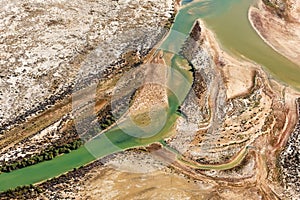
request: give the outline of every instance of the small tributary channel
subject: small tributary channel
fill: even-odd
[[[183,8],[177,14],[173,27],[161,46],[164,51],[175,53],[172,62],[171,67],[182,73],[186,80],[190,80],[191,73],[186,69],[180,69],[175,65],[181,60],[180,56],[176,55],[179,51],[193,26],[196,19],[201,18],[206,22],[207,26],[213,30],[223,49],[241,58],[245,57],[250,60],[261,65],[275,78],[300,90],[300,68],[276,52],[266,44],[263,41],[252,28],[247,18],[248,9],[254,0],[207,0],[193,1],[185,0]],[[0,176],[0,191],[2,191],[22,185],[34,184],[57,176],[73,169],[89,163],[97,159],[125,149],[146,145],[155,142],[160,141],[170,135],[170,131],[178,117],[177,109],[188,92],[192,82],[187,83],[178,81],[171,77],[170,82],[175,81],[181,92],[182,98],[178,99],[171,91],[169,94],[169,109],[167,113],[168,121],[158,134],[147,138],[138,138],[127,134],[117,127],[97,137],[79,149],[72,152],[38,164],[8,173],[2,173]]]

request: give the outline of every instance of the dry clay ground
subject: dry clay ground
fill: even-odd
[[[220,49],[212,33],[200,22],[202,30],[201,39],[198,44],[203,48],[200,57],[206,55],[216,79],[211,83],[221,83],[218,92],[214,95],[213,87],[205,89],[193,106],[197,107],[202,95],[209,94],[207,105],[212,113],[210,119],[198,123],[199,126],[188,126],[187,119],[180,117],[174,127],[175,135],[166,140],[173,148],[183,152],[187,159],[195,160],[202,158],[199,162],[220,163],[230,162],[243,146],[250,145],[252,146],[243,162],[233,169],[227,170],[196,170],[187,165],[175,161],[165,162],[171,158],[155,152],[151,154],[144,150],[124,152],[107,158],[101,161],[105,164],[94,167],[81,178],[70,178],[61,177],[56,180],[64,180],[57,184],[51,184],[53,189],[47,189],[43,195],[46,198],[63,198],[74,197],[78,199],[125,199],[155,198],[164,199],[237,199],[243,198],[250,199],[282,199],[289,198],[285,195],[276,163],[278,152],[285,144],[295,125],[298,121],[295,99],[299,94],[278,84],[274,80],[269,81],[266,75],[259,66],[230,57]],[[142,88],[135,98],[135,102],[145,102],[148,95],[154,98],[167,92],[159,88],[150,85]],[[188,106],[184,111],[188,119],[200,118],[201,111],[194,111]],[[138,106],[134,104],[132,110],[133,114],[142,112],[144,105]],[[165,101],[155,101],[161,105],[165,105]],[[242,87],[232,86],[239,82]],[[195,84],[206,85],[201,82],[195,81]],[[196,65],[200,58],[192,61]],[[221,120],[217,119],[220,115],[225,117]],[[158,88],[159,94],[153,95]],[[198,69],[204,66],[198,63]],[[191,137],[190,132],[196,133]],[[212,130],[214,134],[208,134]],[[151,100],[150,105],[155,102]],[[183,151],[181,147],[186,147]],[[225,102],[221,98],[225,98]]]
[[[195,127],[186,126],[186,121],[181,117],[174,128],[178,133],[166,141],[178,148],[186,144],[185,155],[188,159],[214,163],[220,163],[230,161],[232,157],[238,153],[242,146],[253,144],[254,148],[239,167],[224,172],[215,170],[199,171],[184,167],[173,169],[173,163],[167,169],[163,163],[142,152],[119,154],[105,162],[105,167],[97,165],[82,178],[72,177],[66,180],[64,176],[56,179],[64,181],[47,188],[40,198],[57,199],[74,197],[80,199],[122,199],[126,197],[131,199],[138,198],[155,198],[168,199],[172,198],[209,199],[238,199],[242,198],[253,199],[276,199],[283,195],[281,184],[277,184],[275,163],[276,155],[276,149],[283,147],[297,120],[295,100],[298,95],[273,81],[269,82],[265,73],[258,67],[230,57],[220,50],[212,34],[202,25],[203,31],[199,42],[203,49],[195,56],[193,60],[197,70],[202,71],[194,85],[200,84],[204,89],[199,93],[194,105],[190,106],[188,102],[184,111],[191,120],[195,119],[197,123]],[[164,89],[153,85],[149,85],[142,88],[135,98],[136,103],[132,108],[133,115],[140,115],[147,105],[157,104],[166,105]],[[201,73],[215,74],[207,83],[200,77]],[[200,106],[207,106],[208,112],[199,109],[195,112],[190,109]],[[131,173],[139,169],[147,170],[147,173]],[[144,99],[148,96],[152,97],[149,102]],[[196,135],[185,135],[192,131]],[[156,101],[159,97],[164,101]],[[212,65],[205,66],[208,62]]]
[[[132,67],[137,61],[129,56],[123,54],[129,48],[136,51],[138,59],[144,56],[159,39],[166,30],[162,26],[168,22],[168,18],[174,11],[174,5],[172,1],[109,1],[105,3],[91,0],[83,1],[71,1],[56,0],[47,2],[39,1],[1,1],[0,33],[0,130],[1,159],[11,157],[5,150],[12,147],[11,151],[21,155],[25,148],[21,141],[33,134],[38,134],[49,126],[51,130],[59,129],[56,122],[65,121],[71,118],[72,104],[72,98],[70,94],[76,80],[90,75],[95,69],[101,74],[111,74],[106,78],[111,79],[116,73],[121,74],[123,66]],[[125,63],[114,64],[121,58]],[[47,143],[47,136],[40,143]],[[110,82],[102,88],[111,87]],[[48,135],[53,131],[45,130]],[[84,73],[78,75],[79,71]]]
[[[108,64],[113,61],[112,57],[119,57],[123,49],[128,45],[128,41],[133,42],[137,39],[137,31],[148,31],[155,30],[157,34],[172,12],[172,1],[127,1],[123,0],[102,2],[94,0],[76,1],[55,0],[51,1],[33,1],[29,0],[23,1],[13,0],[15,1],[1,1],[0,28],[0,117],[0,125],[3,129],[5,124],[15,124],[27,118],[42,108],[38,107],[46,101],[46,105],[53,104],[53,96],[61,96],[71,85],[80,68],[85,68],[82,64],[92,50],[100,47],[102,59]],[[137,44],[145,50],[150,47],[146,40]],[[105,44],[115,50],[108,54]]]
[[[300,48],[298,48],[300,45],[300,1],[296,0],[283,0],[279,1],[270,1],[274,3],[275,9],[280,11],[275,11],[274,8],[271,8],[262,3],[263,2],[259,0],[258,7],[251,7],[249,13],[249,17],[252,22],[253,26],[261,37],[272,47],[281,54],[285,56],[295,63],[300,65]]]

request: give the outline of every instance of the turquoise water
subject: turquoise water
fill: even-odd
[[[193,1],[194,0],[184,0],[180,3],[183,5],[187,4]]]
[[[165,138],[170,136],[174,124],[178,117],[177,112],[178,106],[182,104],[185,98],[188,93],[192,83],[192,73],[187,70],[180,69],[177,63],[183,59],[179,56],[175,56],[172,60],[172,68],[170,68],[168,82],[169,87],[168,98],[169,107],[167,111],[167,121],[158,133],[156,131],[155,122],[148,132],[143,132],[143,130],[138,128],[132,129],[135,133],[124,132],[124,130],[130,130],[131,127],[125,127],[131,125],[130,119],[127,119],[117,126],[88,142],[82,147],[70,153],[55,158],[49,161],[44,162],[8,173],[4,173],[0,174],[0,191],[2,191],[22,185],[27,185],[37,183],[52,178],[98,159],[110,154],[122,151],[126,149],[150,144],[154,142],[158,142]],[[160,120],[158,115],[155,119]],[[173,68],[178,70],[170,70]],[[147,137],[149,133],[151,135]]]
[[[179,12],[168,36],[162,44],[161,49],[175,54],[172,59],[172,67],[176,71],[170,71],[169,86],[172,91],[169,91],[168,98],[170,107],[167,113],[168,121],[159,133],[151,137],[143,138],[138,138],[131,135],[127,134],[117,127],[114,128],[102,135],[87,143],[84,147],[48,161],[8,173],[4,173],[0,175],[0,189],[1,191],[21,185],[26,185],[36,183],[59,175],[75,168],[86,164],[94,160],[113,153],[121,151],[128,148],[149,144],[169,136],[170,132],[174,123],[178,117],[176,113],[177,108],[182,103],[190,88],[192,80],[191,73],[186,69],[181,69],[178,63],[184,61],[178,54],[196,19],[202,18],[215,33],[219,41],[224,49],[237,56],[243,55],[253,61],[262,65],[276,78],[300,90],[300,67],[294,64],[268,47],[254,31],[251,27],[247,19],[247,11],[253,0],[207,0],[205,1],[195,1],[188,4],[182,9]],[[141,135],[146,134],[142,132],[135,133]],[[126,121],[122,125],[127,126]]]
[[[233,54],[242,58],[244,57],[264,67],[264,69],[276,79],[287,85],[288,85],[300,91],[300,67],[275,51],[264,42],[254,30],[248,20],[248,8],[256,1],[252,0],[220,0],[218,1],[200,1],[191,4],[181,12],[182,18],[186,18],[183,16],[188,16],[189,24],[193,23],[193,21],[188,13],[192,11],[192,13],[196,14],[199,18],[203,18],[210,29],[212,29],[221,45],[224,49]],[[176,28],[181,28],[177,24]]]
[[[264,67],[264,69],[276,79],[280,81],[284,84],[288,85],[300,91],[300,67],[275,51],[265,43],[253,29],[248,19],[248,8],[256,1],[252,0],[200,0],[198,1],[194,1],[188,4],[182,9],[180,11],[176,17],[174,25],[169,36],[162,46],[164,48],[173,47],[169,49],[173,52],[178,53],[183,43],[187,37],[196,19],[202,18],[208,27],[214,32],[223,49],[232,54],[241,58],[250,60]]]

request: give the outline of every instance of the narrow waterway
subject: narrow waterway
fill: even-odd
[[[214,32],[223,49],[230,53],[242,58],[246,58],[262,66],[272,77],[293,88],[300,90],[300,66],[298,66],[280,54],[275,51],[262,40],[252,27],[248,19],[248,11],[250,6],[256,2],[256,0],[207,0],[203,1],[199,0],[187,5],[180,13],[182,19],[184,19],[185,26],[192,24],[195,18],[202,18],[210,29]],[[180,25],[176,24],[175,28],[178,30],[183,31]],[[188,31],[188,27],[184,28],[185,33]],[[191,22],[187,22],[188,19]]]
[[[186,69],[180,69],[176,63],[181,62],[182,58],[176,54],[179,52],[196,19],[200,18],[204,19],[208,26],[215,32],[218,39],[224,49],[240,57],[244,56],[253,61],[264,66],[272,75],[283,82],[300,90],[300,68],[268,47],[254,31],[251,27],[247,19],[248,7],[254,2],[251,0],[216,0],[194,1],[185,0],[186,6],[180,10],[175,19],[175,22],[168,36],[163,43],[161,47],[164,51],[176,53],[172,60],[172,68],[181,73],[185,78],[180,79],[176,78],[174,73],[169,79],[170,86],[179,84],[179,88],[173,88],[173,91],[182,95],[179,99],[173,92],[169,92],[168,97],[169,104],[168,117],[168,121],[159,133],[149,138],[137,138],[125,133],[117,127],[96,138],[88,143],[83,147],[68,154],[57,157],[50,161],[48,161],[8,173],[4,173],[0,175],[0,192],[21,185],[26,185],[36,183],[54,177],[78,167],[86,164],[96,159],[125,149],[149,144],[163,139],[169,136],[171,130],[178,116],[175,112],[189,91],[191,84],[191,73]],[[188,83],[184,82],[188,79]]]

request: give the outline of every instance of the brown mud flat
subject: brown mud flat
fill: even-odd
[[[136,149],[109,156],[61,176],[37,185],[39,189],[33,190],[31,194],[25,191],[28,198],[53,199],[65,199],[69,198],[86,199],[138,199],[142,198],[177,199],[183,198],[198,199],[268,199],[272,200],[285,198],[284,188],[282,187],[277,162],[281,150],[285,145],[299,119],[296,101],[299,94],[269,79],[266,73],[260,67],[246,61],[238,60],[225,53],[219,46],[212,32],[205,28],[204,22],[198,21],[193,30],[193,37],[201,37],[196,44],[187,44],[190,51],[185,53],[186,57],[190,56],[195,69],[194,87],[197,99],[188,98],[182,107],[182,111],[195,126],[191,127],[187,120],[180,117],[176,124],[176,133],[165,141],[175,149],[182,152],[183,156],[192,161],[207,164],[221,164],[230,161],[242,148],[249,146],[248,154],[240,164],[228,170],[196,170],[177,161],[173,153],[163,148],[159,145],[153,145],[146,148]],[[145,93],[150,92],[152,98],[163,98],[159,102],[165,105],[165,96],[155,96],[154,90],[159,89],[162,93],[166,92],[152,85],[143,88],[137,95],[138,100],[143,100]],[[137,173],[119,169],[142,169],[148,172]],[[100,110],[107,105],[98,101],[96,108]],[[99,89],[99,97],[109,87]],[[135,111],[143,108],[134,104]],[[192,110],[200,106],[206,109]],[[38,194],[38,190],[42,190],[42,194]]]
[[[200,174],[215,181],[225,182],[229,185],[237,185],[244,187],[249,184],[254,186],[266,199],[280,199],[286,197],[281,182],[277,162],[279,158],[279,153],[286,144],[299,119],[296,102],[300,93],[279,84],[275,80],[270,80],[261,67],[248,62],[231,57],[220,48],[212,32],[205,28],[200,20],[195,26],[200,24],[201,28],[196,27],[192,30],[198,30],[201,44],[186,44],[187,53],[183,51],[186,57],[190,57],[191,62],[194,66],[196,78],[193,87],[197,93],[196,100],[188,99],[181,108],[188,120],[179,119],[177,125],[177,134],[167,139],[167,143],[180,152],[189,160],[203,164],[219,164],[226,163],[244,147],[249,146],[249,151],[243,163],[229,170],[200,170],[196,173],[186,169],[177,169],[182,173],[192,172],[188,176],[198,179]],[[203,110],[204,105],[209,112]],[[202,109],[196,110],[197,105]],[[198,89],[197,84],[203,89]]]
[[[266,4],[259,0],[257,7],[251,7],[249,11],[249,19],[253,27],[265,42],[275,50],[289,59],[293,62],[300,65],[300,48],[294,48],[300,46],[300,2],[293,0],[280,0],[270,4]]]
[[[1,68],[3,68],[0,74],[1,79],[0,94],[0,133],[3,133],[14,126],[25,122],[36,114],[47,110],[50,106],[59,102],[71,93],[80,70],[90,70],[87,61],[96,49],[105,51],[107,47],[107,39],[112,48],[122,54],[121,45],[131,47],[133,43],[143,43],[143,48],[133,47],[142,57],[147,54],[164,33],[163,26],[168,22],[168,18],[174,11],[174,5],[172,1],[162,2],[143,1],[119,2],[114,1],[104,4],[100,4],[94,1],[81,2],[77,1],[67,2],[59,1],[38,3],[27,1],[18,1],[8,2],[6,6],[1,6],[1,26],[0,48]],[[104,73],[116,71],[116,64],[121,64],[126,57],[116,59],[108,58],[103,54],[101,60],[107,61]],[[99,56],[93,58],[95,65],[99,60]],[[135,34],[131,33],[134,28]],[[146,39],[143,34],[147,35]]]
[[[40,46],[41,49],[53,48],[54,53],[64,52],[68,55],[48,55],[52,65],[59,63],[60,68],[57,72],[60,78],[54,82],[59,86],[48,96],[47,87],[36,90],[43,96],[38,97],[33,92],[30,97],[36,100],[33,106],[27,98],[21,100],[15,99],[19,104],[4,104],[5,98],[0,97],[1,103],[1,113],[8,116],[1,117],[0,138],[1,154],[10,150],[14,151],[16,148],[27,149],[24,145],[29,138],[38,135],[50,128],[57,129],[54,134],[58,135],[61,139],[60,143],[67,142],[69,136],[75,138],[79,137],[75,130],[72,112],[74,111],[72,105],[77,103],[72,99],[76,82],[78,71],[85,68],[89,69],[90,65],[97,65],[99,59],[94,51],[98,48],[105,50],[105,46],[101,46],[104,40],[113,40],[109,46],[118,46],[117,50],[120,50],[120,56],[114,60],[110,58],[107,66],[103,69],[101,87],[97,87],[96,95],[102,99],[96,101],[94,112],[100,121],[108,113],[105,109],[110,102],[110,97],[107,93],[125,72],[137,66],[148,59],[148,54],[156,43],[161,40],[166,30],[163,29],[164,24],[168,23],[168,17],[179,7],[171,1],[163,2],[139,2],[133,1],[129,3],[119,2],[109,2],[116,12],[111,12],[111,8],[107,5],[97,5],[98,12],[91,10],[88,15],[83,14],[93,6],[96,2],[88,2],[84,4],[75,1],[64,4],[59,1],[53,4],[49,3],[38,4],[25,2],[21,5],[16,2],[8,5],[2,14],[4,15],[3,21],[11,16],[5,16],[12,9],[20,7],[19,13],[21,20],[17,22],[16,26],[29,25],[21,19],[31,17],[36,23],[34,35],[40,35],[41,37],[30,37],[20,42],[26,43],[24,51],[34,51],[35,46],[30,47],[26,44],[31,42],[37,44],[44,42],[43,39],[35,42],[36,38],[43,38],[48,41],[47,46]],[[40,71],[40,65],[47,61],[41,59],[38,63],[33,64],[26,60],[38,59],[44,56],[45,51],[39,51],[39,53],[25,59],[24,63],[11,63],[24,55],[13,54],[1,55],[0,57],[11,56],[17,59],[7,59],[7,70],[1,71],[1,78],[7,76],[7,83],[4,79],[4,85],[9,83],[10,75],[18,79],[22,77],[29,78],[33,75],[32,71],[36,70]],[[52,10],[57,8],[72,13],[72,16],[80,16],[84,15],[96,19],[108,10],[112,13],[99,20],[94,20],[91,25],[91,29],[85,33],[87,37],[80,37],[84,33],[71,29],[79,25],[75,17],[71,20],[65,19],[66,15],[60,16],[65,12],[57,12]],[[9,37],[9,40],[2,40],[3,46],[13,47],[19,45],[18,33],[13,37],[8,36],[11,24],[5,24],[3,38]],[[144,43],[143,47],[128,51],[126,48],[123,53],[119,46],[126,45],[131,48],[132,43]],[[111,35],[113,26],[107,26],[102,30],[102,20],[110,24],[118,24],[115,33]],[[15,87],[20,89],[15,93],[21,97],[27,94],[26,88],[18,87],[18,80]],[[23,69],[24,65],[33,69],[23,71],[23,73],[9,74],[10,70]],[[142,28],[146,33],[126,34],[126,30],[131,30],[135,28],[140,32]],[[47,13],[41,11],[46,8],[51,9],[52,17],[57,19],[47,19]],[[48,130],[42,143],[48,142],[47,137],[54,132]],[[44,80],[45,85],[49,83],[40,76],[35,76],[37,82]],[[82,8],[81,12],[68,9],[74,6]],[[49,71],[44,71],[49,77],[53,76],[51,65]],[[142,10],[147,16],[136,15],[137,10]],[[54,37],[44,38],[52,29]],[[72,49],[73,45],[78,45],[72,55],[68,54]],[[121,16],[120,21],[112,22],[117,16]],[[81,38],[86,38],[86,41],[81,45]],[[12,90],[8,96],[15,95]],[[23,81],[21,85],[25,86],[27,82]],[[82,79],[89,85],[89,80]],[[127,21],[136,19],[135,23]],[[131,27],[127,26],[127,22],[131,23]],[[11,113],[4,110],[9,108]],[[101,60],[108,60],[105,56]],[[146,22],[141,26],[141,21]],[[66,30],[62,33],[58,30]],[[60,39],[54,39],[59,35]],[[61,44],[62,38],[66,38]],[[61,127],[55,127],[57,123]],[[91,38],[94,33],[96,37]],[[52,85],[51,79],[49,85]],[[76,40],[71,42],[68,40]]]
[[[284,146],[298,121],[296,101],[299,94],[273,81],[269,81],[268,77],[260,67],[244,61],[237,60],[224,53],[217,44],[213,35],[200,20],[201,32],[201,45],[194,47],[199,49],[195,51],[210,60],[210,73],[214,73],[216,79],[209,79],[214,83],[219,83],[219,91],[211,92],[214,85],[210,87],[205,77],[198,77],[193,84],[199,84],[207,89],[196,90],[198,99],[194,105],[197,106],[206,104],[211,113],[209,117],[199,122],[196,128],[196,134],[188,141],[189,135],[183,135],[192,130],[182,132],[184,124],[179,122],[185,120],[180,117],[177,123],[177,131],[174,136],[166,140],[174,149],[187,145],[187,149],[183,155],[187,158],[197,162],[204,162],[218,164],[226,162],[236,154],[241,147],[251,146],[245,159],[237,166],[228,170],[198,170],[177,161],[173,153],[159,145],[154,145],[147,147],[124,152],[110,156],[62,176],[38,185],[44,192],[36,196],[47,199],[56,197],[61,199],[70,197],[96,199],[121,199],[125,197],[132,199],[139,197],[168,199],[169,197],[199,199],[238,199],[242,198],[253,199],[281,199],[286,197],[281,182],[277,164],[278,154]],[[210,154],[215,156],[199,159],[204,149],[200,148],[198,153],[197,146],[204,144],[210,144]],[[201,116],[189,109],[190,103],[187,97],[186,108],[182,108],[188,118],[192,116]],[[148,172],[134,173],[125,169],[144,169]],[[243,87],[231,87],[238,82],[242,82]],[[200,57],[196,56],[193,65],[198,71],[196,60]],[[224,104],[223,110],[214,109]],[[207,130],[210,130],[217,134],[207,134]],[[230,109],[226,108],[230,104],[235,105]],[[219,129],[209,129],[213,125]],[[144,90],[152,88],[143,87]],[[202,96],[209,94],[208,98]],[[220,138],[214,138],[219,134]],[[218,119],[222,115],[222,120]]]

